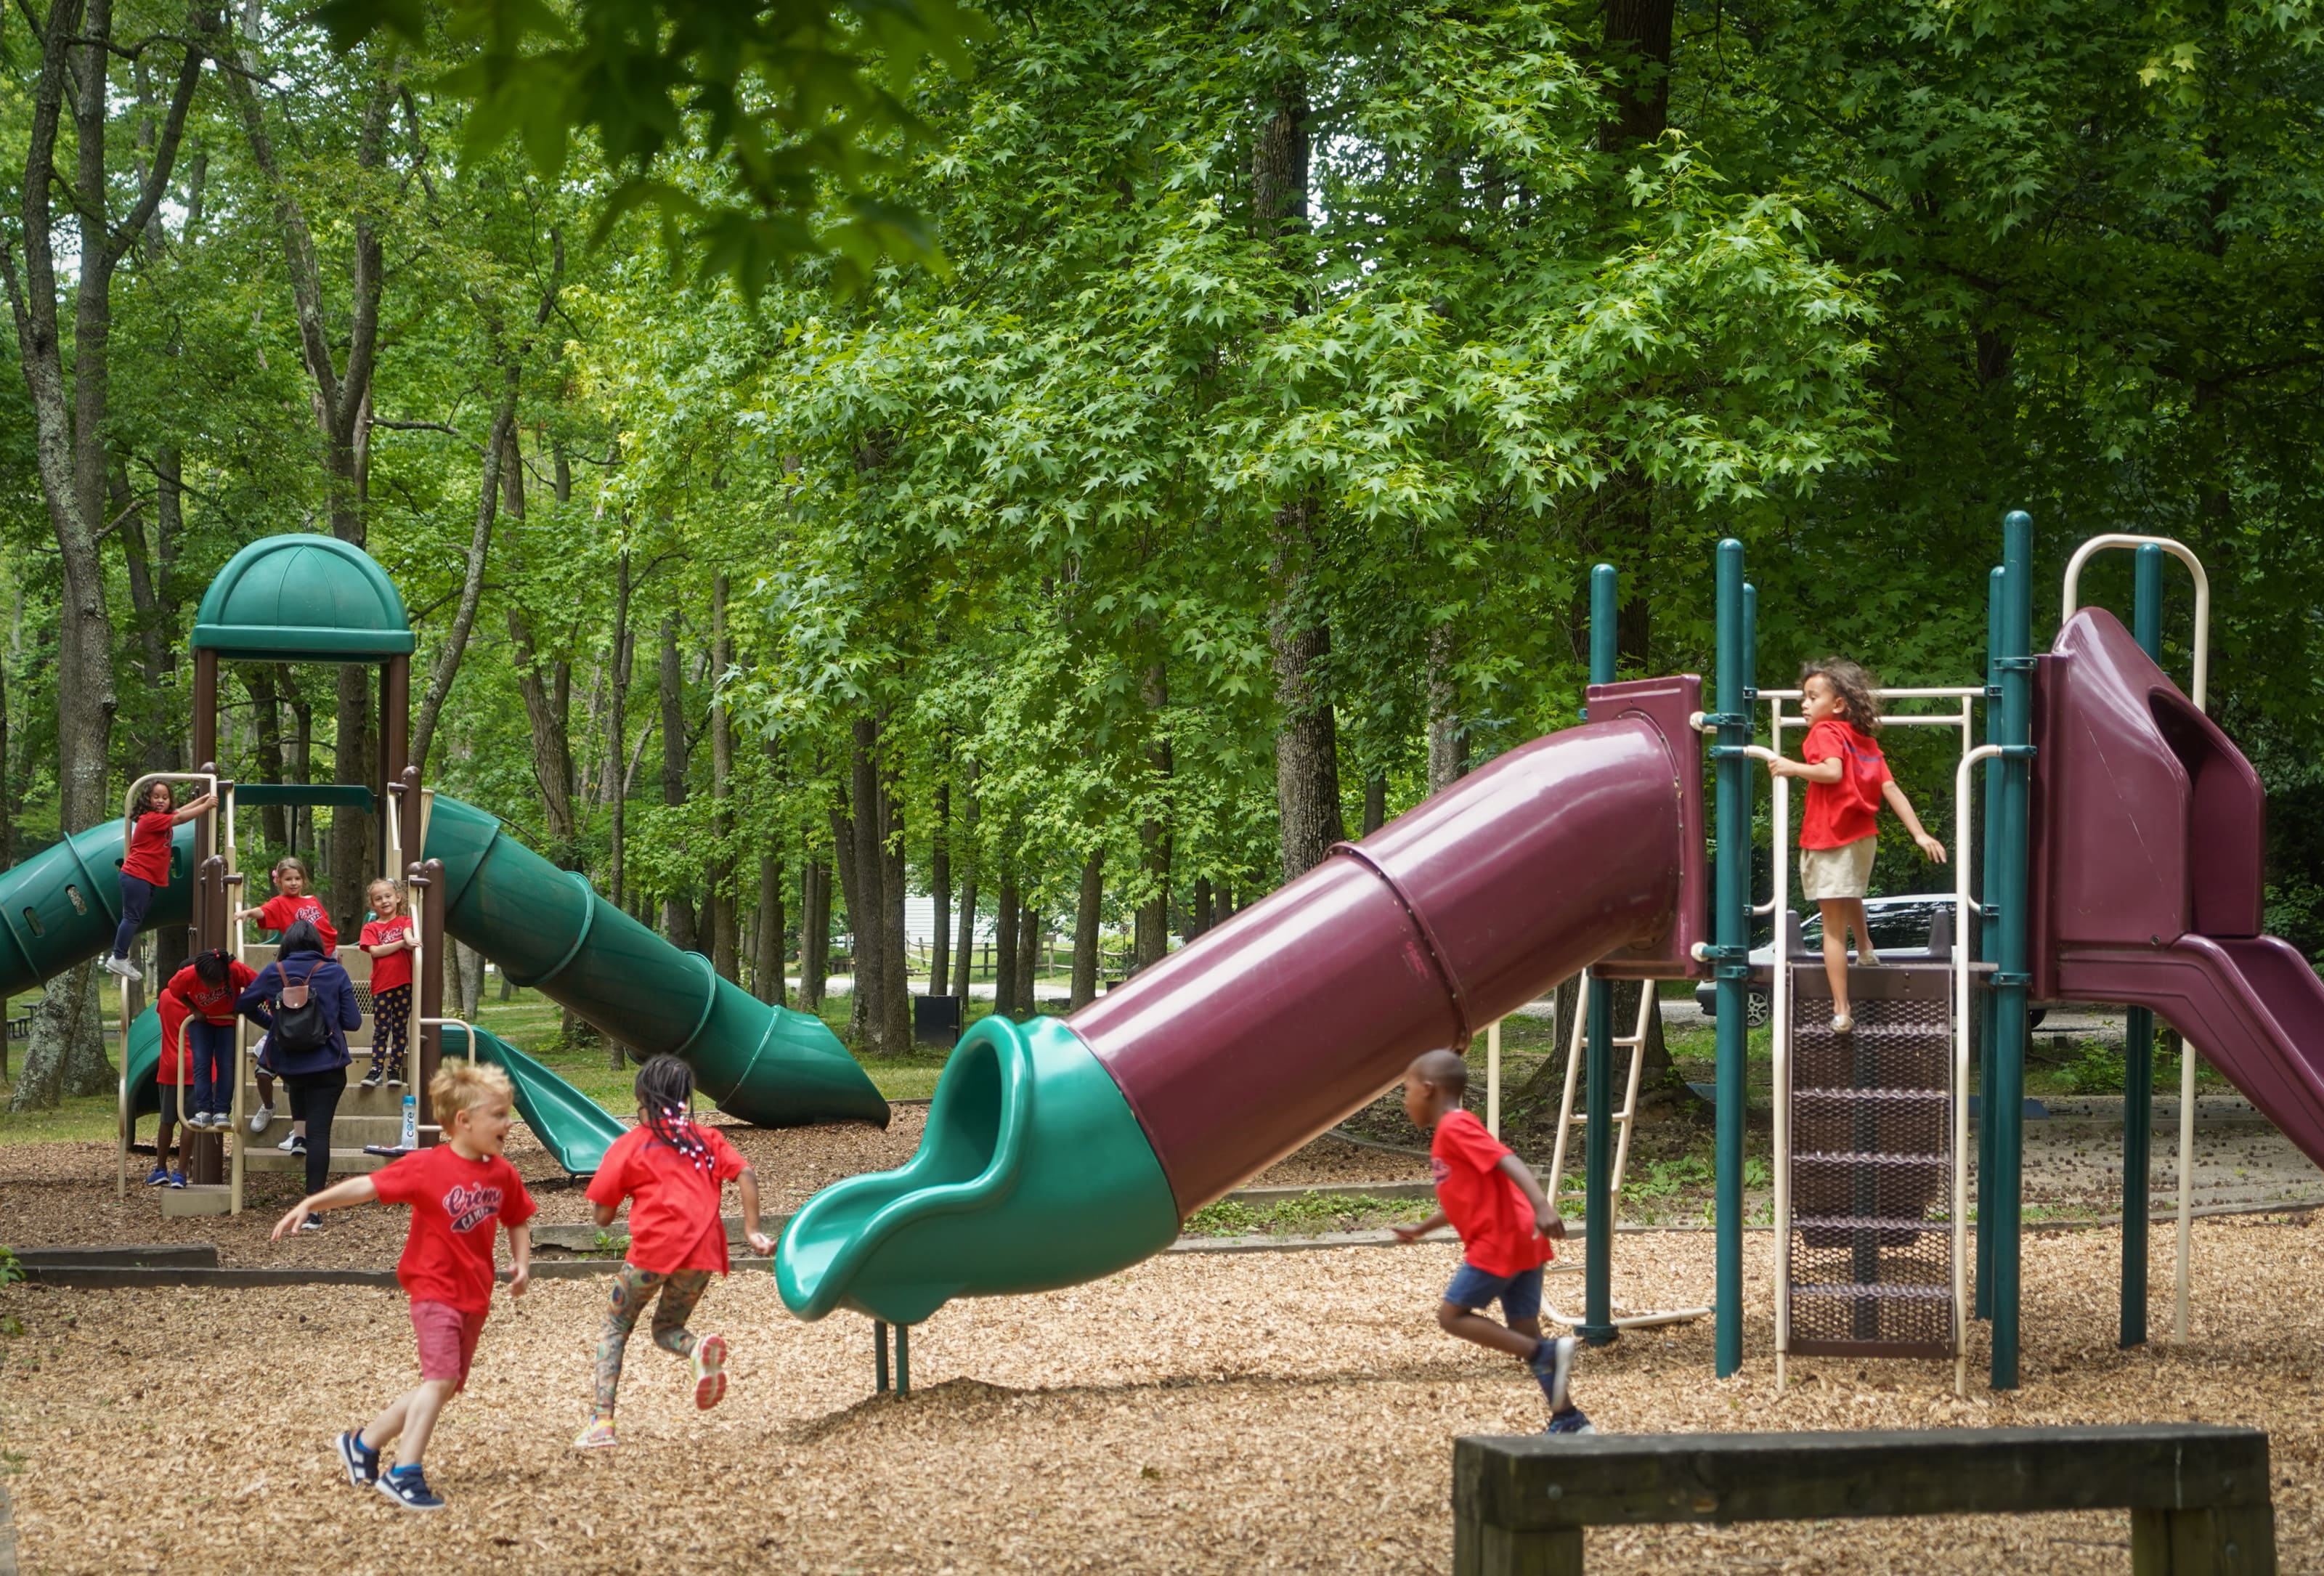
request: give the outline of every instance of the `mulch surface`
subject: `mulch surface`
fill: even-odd
[[[1435,1244],[1277,1256],[1164,1256],[1104,1281],[1046,1295],[950,1304],[913,1333],[914,1396],[872,1397],[867,1323],[846,1313],[807,1326],[784,1313],[769,1275],[744,1273],[710,1291],[700,1323],[733,1342],[733,1394],[715,1412],[694,1412],[679,1363],[633,1341],[618,1450],[577,1456],[567,1444],[585,1408],[603,1284],[550,1281],[494,1308],[469,1391],[447,1412],[428,1466],[450,1510],[421,1518],[344,1483],[327,1442],[415,1376],[402,1299],[356,1286],[222,1291],[0,1289],[0,1313],[23,1328],[0,1341],[0,1449],[28,1571],[240,1570],[327,1562],[334,1570],[964,1571],[1447,1571],[1451,1439],[1540,1427],[1540,1395],[1514,1363],[1442,1336],[1430,1315],[1456,1250]],[[1784,1394],[1772,1383],[1766,1235],[1749,1237],[1748,1364],[1735,1380],[1712,1380],[1710,1324],[1635,1333],[1582,1362],[1576,1396],[1607,1432],[1928,1427],[2187,1419],[2255,1424],[2272,1433],[2282,1568],[2314,1571],[2324,1555],[2324,1236],[2304,1224],[2244,1219],[2198,1226],[2195,1344],[2120,1352],[2113,1346],[2118,1238],[2107,1230],[2034,1236],[2025,1243],[2025,1387],[1954,1399],[1950,1363],[1799,1359]],[[1593,1572],[2123,1571],[2128,1564],[2125,1514],[1605,1531],[1588,1537]],[[1617,1297],[1643,1305],[1703,1300],[1711,1282],[1711,1237],[1671,1232],[1621,1240]],[[2153,1303],[2155,1328],[2168,1328],[2167,1286]],[[2169,1231],[2155,1231],[2154,1263],[2169,1264]]]

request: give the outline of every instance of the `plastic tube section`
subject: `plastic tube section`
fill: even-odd
[[[777,1275],[786,1303],[807,1319],[844,1305],[897,1323],[917,1323],[950,1297],[1047,1290],[1119,1269],[1167,1245],[1182,1219],[1382,1093],[1421,1051],[1455,1045],[1603,954],[1674,934],[1690,853],[1683,828],[1700,820],[1700,742],[1684,720],[1697,690],[1662,686],[1659,715],[1634,714],[1538,740],[1488,766],[1072,1016],[1021,1027],[985,1020],[963,1041],[941,1078],[920,1151],[902,1170],[848,1178],[809,1199],[786,1230]]]
[[[819,1018],[761,1002],[715,973],[706,957],[679,951],[602,899],[580,874],[558,869],[502,832],[497,816],[439,794],[430,813],[425,855],[446,865],[445,923],[448,934],[496,961],[516,984],[536,989],[641,1055],[674,1054],[694,1067],[699,1089],[727,1112],[759,1126],[779,1127],[851,1120],[886,1125],[890,1109],[868,1076]]]
[[[51,846],[0,875],[0,998],[34,989],[46,980],[109,949],[120,919],[119,867],[124,849],[124,824],[116,818]],[[146,918],[146,927],[189,923],[196,822],[189,822],[174,829],[169,885],[156,891]]]

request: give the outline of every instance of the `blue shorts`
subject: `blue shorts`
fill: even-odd
[[[1443,1300],[1465,1311],[1475,1312],[1488,1308],[1498,1299],[1506,1318],[1512,1322],[1537,1318],[1542,1305],[1543,1271],[1539,1267],[1510,1276],[1495,1275],[1464,1262],[1443,1293]]]

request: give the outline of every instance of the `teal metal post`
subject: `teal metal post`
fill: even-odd
[[[1995,1084],[1993,1053],[1995,1040],[1994,992],[1987,987],[1978,990],[1973,1006],[1978,1028],[1978,1080],[1981,1100],[1978,1133],[1974,1299],[1974,1316],[1986,1320],[1991,1316],[1991,1240],[1986,1206],[1993,1167],[1991,1101]],[[1997,958],[1999,944],[1998,864],[2001,843],[2001,762],[1997,757],[1985,765],[1981,895],[1978,959],[1990,963]],[[1997,565],[1989,571],[1987,663],[1986,743],[2002,743],[1998,659],[2003,648],[2005,568]]]
[[[875,1341],[875,1388],[878,1393],[885,1394],[890,1387],[888,1326],[884,1321],[873,1320],[872,1326]]]
[[[2000,905],[1995,992],[1994,1083],[1984,1106],[1993,1131],[1993,1184],[1984,1202],[1992,1221],[1991,1387],[2014,1390],[2019,1383],[2023,1102],[2030,954],[2028,879],[2032,714],[2031,592],[2032,521],[2024,512],[2013,512],[2005,518],[2004,652],[2000,673],[2003,745],[1998,899]]]
[[[1575,1332],[1592,1347],[1611,1344],[1618,1333],[1613,1323],[1610,1288],[1613,1210],[1611,1179],[1613,1148],[1611,984],[1592,975],[1587,980],[1586,1037],[1585,1210],[1588,1229],[1584,1246],[1585,1296],[1584,1321]],[[1591,589],[1591,683],[1613,683],[1617,677],[1618,576],[1613,565],[1600,564],[1592,568]],[[1650,981],[1640,988],[1654,989]]]
[[[2152,1009],[2134,1007],[2126,1013],[2120,1347],[2130,1348],[2146,1342],[2150,1239],[2149,1221],[2153,1074],[2154,1017]],[[2160,547],[2139,547],[2135,556],[2134,634],[2142,649],[2157,662],[2161,660],[2163,555]]]
[[[908,1325],[898,1323],[895,1327],[895,1392],[899,1399],[909,1396]]]
[[[1744,546],[1731,537],[1719,543],[1716,562],[1717,691],[1715,935],[1717,1013],[1715,1370],[1721,1378],[1739,1370],[1742,1356],[1742,1184],[1748,1037],[1746,995],[1748,977],[1749,760],[1741,751],[1752,742],[1748,695],[1753,685],[1745,629]]]

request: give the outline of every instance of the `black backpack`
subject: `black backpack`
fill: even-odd
[[[321,963],[319,959],[305,978],[292,982],[286,966],[278,965],[282,983],[273,1001],[273,1021],[269,1032],[269,1051],[280,1066],[281,1058],[309,1055],[323,1049],[330,1044],[330,1025],[327,1022],[321,1005],[310,990],[309,982]]]

